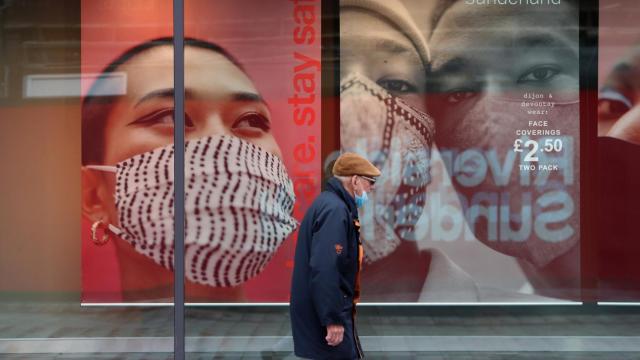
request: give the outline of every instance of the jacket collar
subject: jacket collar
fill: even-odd
[[[358,212],[355,201],[354,197],[350,195],[348,191],[344,187],[338,178],[332,177],[327,182],[326,191],[332,192],[340,197],[344,203],[348,206],[349,210],[353,217],[358,218]]]

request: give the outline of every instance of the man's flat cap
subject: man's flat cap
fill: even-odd
[[[358,175],[372,177],[380,176],[381,172],[370,162],[366,158],[354,153],[346,152],[339,156],[335,162],[332,171],[333,175],[338,176],[349,176]]]

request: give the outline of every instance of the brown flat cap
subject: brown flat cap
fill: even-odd
[[[370,162],[366,158],[354,153],[346,152],[339,156],[335,162],[332,171],[333,175],[340,176],[349,176],[358,175],[372,177],[380,176],[381,172]]]

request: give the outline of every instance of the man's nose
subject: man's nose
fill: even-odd
[[[487,94],[492,95],[503,96],[509,97],[513,96],[518,97],[520,90],[511,77],[505,74],[498,74],[492,73],[483,75],[483,84],[482,91]]]

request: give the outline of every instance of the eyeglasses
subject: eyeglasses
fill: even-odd
[[[376,181],[376,180],[377,179],[366,176],[360,175],[358,175],[362,178],[370,182],[371,185],[374,185]]]

